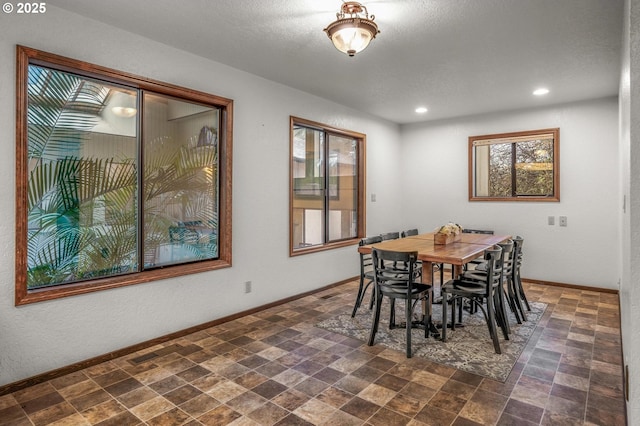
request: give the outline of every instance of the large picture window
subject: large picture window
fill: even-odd
[[[23,47],[18,47],[17,208],[16,305],[229,266],[231,258],[230,231],[231,131],[232,101],[222,98],[138,77]]]
[[[364,236],[364,157],[365,135],[359,133],[333,128],[303,119],[291,117],[291,245],[291,255],[299,254],[352,244]]]

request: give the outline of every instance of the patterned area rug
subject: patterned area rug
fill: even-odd
[[[495,353],[484,317],[480,309],[474,316],[465,310],[463,314],[464,327],[447,331],[447,343],[432,338],[424,339],[424,331],[420,329],[412,329],[412,352],[414,357],[422,357],[434,362],[499,381],[504,383],[536,327],[547,306],[545,303],[534,302],[530,303],[532,311],[527,313],[527,321],[522,324],[517,324],[515,318],[510,312],[510,321],[511,329],[510,340],[505,341],[500,329],[498,330],[502,354]],[[350,312],[318,323],[316,326],[333,332],[368,341],[372,316],[372,311],[367,310],[368,306],[364,306],[359,309],[355,318],[351,318]],[[405,328],[389,329],[389,306],[388,299],[384,299],[379,328],[375,340],[375,345],[382,345],[405,353]],[[396,304],[396,321],[400,322],[404,317],[404,304],[399,300]],[[440,323],[442,316],[442,305],[434,304],[433,309],[434,322]]]

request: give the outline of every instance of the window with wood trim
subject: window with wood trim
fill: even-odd
[[[365,235],[365,190],[364,186],[365,154],[365,134],[335,128],[300,118],[291,117],[290,222],[290,254],[294,255],[354,244]]]
[[[469,201],[560,201],[559,128],[539,130],[469,137]]]
[[[16,277],[15,301],[18,305],[231,266],[231,194],[232,100],[128,74],[96,65],[18,46],[17,140]]]

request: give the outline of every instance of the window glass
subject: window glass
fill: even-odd
[[[146,268],[190,261],[218,258],[217,238],[218,196],[217,186],[218,178],[218,139],[219,113],[216,109],[153,94],[144,94],[144,185],[143,189],[144,209],[144,263]]]
[[[18,63],[16,190],[16,305],[23,304],[227,267],[231,265],[231,155],[232,100],[149,80],[102,67],[19,46]]]
[[[291,250],[292,254],[340,245],[344,242],[350,243],[364,235],[364,198],[363,177],[364,163],[361,159],[361,153],[364,149],[364,135],[325,127],[319,124],[300,119],[292,119],[291,163],[292,189],[291,201]]]
[[[477,136],[469,138],[469,197],[471,201],[559,201],[559,129],[547,129],[543,130],[496,135]]]
[[[124,100],[134,107],[137,103],[135,92],[94,81],[68,73],[31,65],[28,70],[29,88],[27,119],[28,181],[27,288],[32,289],[86,280],[136,271],[138,267],[136,225],[138,221],[136,197],[137,167],[137,133],[135,116],[121,116],[111,109]]]

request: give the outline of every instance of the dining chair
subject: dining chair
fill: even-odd
[[[381,237],[383,241],[389,240],[396,239],[400,238],[400,232],[390,232],[386,233],[380,234],[380,238]]]
[[[371,254],[367,254],[359,253],[360,261],[360,275],[358,292],[351,317],[355,317],[357,311],[361,304],[367,289],[374,280],[373,264],[372,261]],[[382,238],[379,236],[371,236],[373,237],[364,238],[359,241],[359,247],[382,242]],[[373,303],[373,294],[370,305],[370,310]]]
[[[494,235],[494,230],[473,229],[463,228],[462,233],[481,234]],[[445,264],[440,264],[438,265],[440,272],[440,282],[443,283],[444,277]],[[463,265],[463,270],[466,270],[469,264],[473,265],[482,261],[482,257],[476,260],[476,259],[472,260],[467,264]],[[451,274],[451,278],[455,280],[455,266],[450,264]]]
[[[514,242],[518,247],[518,254],[514,268],[513,281],[514,279],[514,285],[517,290],[517,293],[521,301],[526,307],[528,312],[532,310],[527,299],[524,289],[522,285],[522,281],[520,273],[520,269],[522,264],[523,256],[523,248],[524,240],[522,236],[517,236],[513,238]],[[523,309],[522,314],[524,319],[526,320],[526,315]]]
[[[417,252],[399,252],[372,248],[372,259],[374,270],[374,280],[375,308],[368,343],[369,347],[374,344],[376,334],[378,330],[382,303],[385,296],[390,299],[391,310],[389,324],[391,329],[395,324],[395,303],[391,303],[398,299],[404,300],[405,309],[406,353],[407,358],[411,358],[412,354],[411,347],[411,332],[413,325],[413,311],[418,302],[428,303],[432,286],[415,281],[415,272],[417,257]],[[430,310],[422,313],[422,324],[425,338],[429,336],[429,329],[431,321]],[[395,263],[407,263],[408,268],[400,270],[389,270],[384,264]]]
[[[405,238],[405,237],[418,235],[419,233],[417,228],[411,228],[413,229],[406,230],[401,232],[400,235],[401,238]]]
[[[512,286],[513,270],[515,263],[515,257],[517,254],[515,250],[515,244],[513,240],[509,240],[498,244],[502,249],[502,255],[499,266],[502,272],[502,280],[500,288],[495,294],[496,302],[495,306],[496,312],[496,321],[507,334],[510,334],[510,326],[507,314],[507,303],[514,314],[517,322],[521,324],[520,314],[515,303],[513,290]],[[488,261],[482,259],[482,262],[477,264],[474,269],[462,272],[462,279],[473,281],[484,282],[486,278]],[[469,308],[470,313],[475,313],[477,306],[472,304]],[[460,322],[462,314],[462,307],[460,307],[459,312]]]
[[[441,290],[445,301],[450,294],[451,312],[451,325],[448,324],[447,311],[447,306],[443,303],[442,316],[442,341],[446,343],[447,335],[447,328],[450,327],[452,331],[455,330],[455,322],[456,304],[465,300],[481,309],[484,315],[494,347],[495,352],[500,354],[501,350],[497,331],[498,321],[496,317],[498,299],[496,295],[502,293],[501,289],[503,276],[501,267],[503,259],[503,249],[499,246],[495,246],[485,251],[484,258],[487,262],[487,268],[483,280],[469,280],[463,277],[451,280],[444,284]],[[505,340],[508,340],[508,335],[502,323],[501,326]]]

